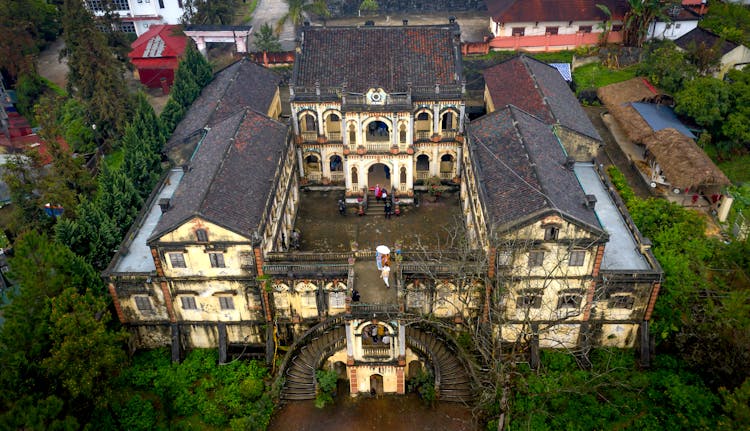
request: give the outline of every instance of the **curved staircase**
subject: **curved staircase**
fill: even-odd
[[[406,327],[406,334],[407,346],[427,356],[427,360],[432,363],[435,380],[436,391],[440,401],[461,402],[471,402],[472,396],[471,379],[466,369],[459,359],[458,355],[451,347],[451,343],[446,341],[438,334],[413,327]]]
[[[316,382],[315,373],[323,360],[339,349],[345,348],[346,338],[345,327],[339,326],[320,335],[300,348],[287,367],[285,373],[285,381],[281,397],[286,400],[305,400],[314,399],[316,394]]]

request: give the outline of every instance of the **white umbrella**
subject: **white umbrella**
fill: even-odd
[[[381,246],[377,246],[376,251],[381,254],[388,254],[390,253],[390,249],[387,246],[383,245],[379,245]]]

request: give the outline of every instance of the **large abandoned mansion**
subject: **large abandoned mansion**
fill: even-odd
[[[280,372],[285,375],[284,398],[303,399],[315,397],[315,369],[334,366],[350,383],[351,395],[367,392],[405,393],[405,380],[421,367],[432,371],[441,400],[466,400],[472,396],[473,366],[453,340],[457,332],[480,325],[488,329],[499,347],[521,345],[533,367],[540,348],[570,348],[584,352],[587,346],[637,347],[648,355],[648,322],[660,287],[661,269],[595,159],[602,140],[556,69],[524,55],[483,70],[485,115],[468,121],[467,94],[457,23],[433,26],[303,27],[288,88],[290,104],[282,107],[279,74],[244,59],[217,73],[185,116],[166,146],[174,167],[164,177],[105,273],[120,321],[130,329],[135,349],[170,345],[176,361],[189,348],[218,348],[221,362],[237,354],[283,358]],[[390,290],[386,288],[374,265],[377,241],[391,248]],[[376,185],[385,190],[397,216],[387,219],[373,190]],[[429,242],[433,232],[452,229],[460,240]],[[401,231],[395,241],[386,229]],[[339,216],[337,201],[347,206]],[[352,300],[355,289],[362,300]]]

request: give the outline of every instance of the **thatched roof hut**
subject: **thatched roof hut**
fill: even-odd
[[[663,103],[673,104],[672,98],[654,87],[644,78],[638,77],[629,80],[601,87],[597,91],[597,95],[620,125],[631,141],[638,143],[642,143],[643,138],[653,133],[653,129],[649,125],[642,117],[629,103],[636,102]]]
[[[730,180],[724,174],[692,139],[672,128],[667,128],[650,134],[643,139],[643,143],[652,154],[659,164],[665,176],[672,186],[682,189],[693,188],[699,186],[725,186],[731,184]]]

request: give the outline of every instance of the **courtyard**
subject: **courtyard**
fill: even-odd
[[[355,248],[362,251],[375,250],[376,246],[383,244],[390,246],[400,242],[404,250],[416,248],[431,250],[441,248],[441,244],[445,244],[451,232],[456,232],[457,227],[462,225],[458,191],[446,191],[436,200],[429,194],[418,193],[417,204],[400,206],[401,215],[385,218],[382,206],[371,202],[365,216],[357,216],[357,206],[348,205],[346,215],[339,215],[337,201],[343,197],[343,191],[338,190],[322,191],[310,191],[303,189],[300,193],[300,206],[295,226],[301,233],[300,251],[324,253],[339,252],[348,252]]]

